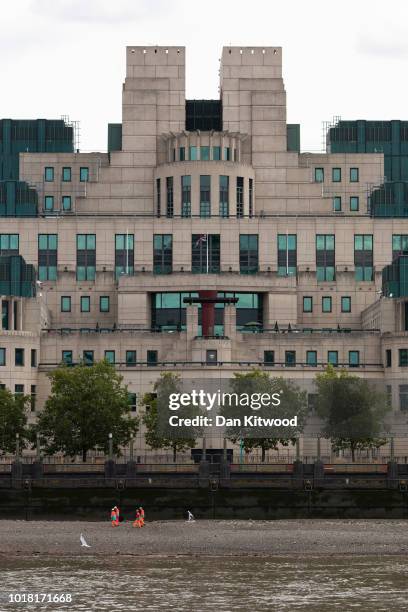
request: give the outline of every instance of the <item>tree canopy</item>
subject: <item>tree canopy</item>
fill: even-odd
[[[366,450],[372,448],[378,448],[386,443],[385,433],[386,429],[385,419],[390,408],[386,394],[378,391],[373,384],[366,380],[350,374],[344,370],[336,371],[333,366],[329,365],[324,373],[316,375],[317,394],[316,399],[316,412],[323,421],[323,427],[322,434],[331,440],[333,450],[350,449],[354,463],[356,450]]]
[[[60,366],[49,374],[51,382],[51,392],[34,428],[40,435],[41,443],[47,453],[62,452],[70,457],[81,453],[84,462],[90,450],[101,450],[107,452],[109,447],[108,436],[112,432],[113,451],[118,455],[120,447],[127,444],[132,436],[138,431],[139,421],[129,414],[129,400],[127,387],[122,384],[123,377],[118,374],[113,366],[104,360],[91,366],[81,364],[74,367]]]
[[[9,390],[5,388],[0,390],[0,454],[12,453],[16,453],[16,434],[19,434],[20,440],[20,447],[22,448],[26,445],[27,435],[27,430],[26,426],[27,422],[27,405],[30,397],[22,395],[15,395]]]

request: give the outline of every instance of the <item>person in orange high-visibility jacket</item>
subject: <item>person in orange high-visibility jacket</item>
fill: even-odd
[[[111,511],[111,523],[112,527],[115,527],[119,525],[119,516],[117,512],[116,507],[113,507]]]
[[[145,526],[145,520],[144,522],[145,517],[145,513],[143,508],[141,507],[139,507],[140,519],[140,525],[141,527]]]
[[[141,523],[141,515],[139,509],[137,509],[136,512],[135,520],[133,523],[133,527],[135,527],[139,528],[142,526]]]

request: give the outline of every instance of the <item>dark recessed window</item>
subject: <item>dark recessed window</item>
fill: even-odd
[[[286,351],[285,352],[285,366],[288,367],[295,366],[296,364],[296,351],[290,350]]]
[[[61,312],[71,312],[71,297],[69,296],[62,296],[61,299]]]
[[[328,357],[327,359],[328,363],[334,366],[337,366],[338,364],[338,351],[328,351]]]
[[[72,350],[65,350],[63,351],[62,352],[62,362],[66,364],[67,365],[72,365],[73,361],[73,354]]]
[[[217,365],[217,360],[218,362],[217,355],[217,350],[213,349],[208,349],[210,350],[206,350],[206,364],[209,365]]]
[[[126,353],[126,366],[130,367],[131,366],[136,365],[136,359],[137,355],[135,350],[127,350]]]
[[[84,350],[83,353],[83,361],[84,365],[93,365],[94,361],[94,351],[92,350]]]
[[[148,350],[147,353],[147,363],[150,365],[157,365],[158,361],[158,351],[156,350]]]
[[[304,296],[303,299],[303,312],[306,313],[311,313],[313,310],[313,297],[311,296]]]
[[[15,351],[15,366],[24,366],[24,349],[22,348],[16,348]]]
[[[399,349],[399,366],[402,367],[407,367],[408,365],[408,349],[406,348],[402,348],[404,349]]]
[[[31,349],[31,367],[37,367],[37,350],[35,349]]]
[[[275,362],[275,355],[273,350],[265,350],[264,353],[264,365],[273,366]]]
[[[392,367],[392,350],[390,349],[386,349],[385,353],[386,359],[386,367]]]
[[[341,312],[346,313],[350,313],[351,311],[351,297],[349,296],[342,296],[341,299]]]
[[[360,363],[360,355],[359,351],[353,350],[355,351],[349,351],[349,367],[359,367]]]
[[[62,181],[65,182],[70,182],[72,173],[71,172],[71,168],[69,167],[63,167],[62,170]]]
[[[100,312],[109,312],[110,308],[110,300],[109,296],[100,296],[99,301],[99,306]]]
[[[107,362],[111,364],[115,364],[115,351],[113,350],[105,350],[104,353],[104,357]]]
[[[0,348],[0,366],[5,366],[6,364],[6,348]]]
[[[318,366],[317,365],[317,351],[313,350],[310,350],[306,352],[306,361],[307,365],[314,367]]]
[[[90,312],[90,296],[81,296],[80,301],[80,308],[81,312],[87,313]]]

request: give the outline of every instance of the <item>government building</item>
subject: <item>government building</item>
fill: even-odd
[[[51,388],[47,374],[59,364],[89,363],[106,358],[120,371],[129,390],[130,410],[138,414],[140,397],[151,388],[162,371],[172,371],[187,379],[224,378],[259,367],[276,376],[309,382],[330,363],[385,385],[394,411],[406,419],[408,405],[408,121],[336,121],[326,127],[326,152],[315,154],[300,151],[300,126],[286,123],[286,95],[282,74],[282,49],[278,47],[223,47],[220,65],[220,98],[216,100],[185,100],[185,49],[181,47],[131,47],[126,48],[126,73],[122,94],[122,123],[108,125],[108,153],[82,153],[76,148],[75,126],[67,120],[0,120],[0,285],[2,317],[0,344],[0,382],[14,392],[31,395],[32,419],[41,409]],[[408,444],[396,438],[395,455],[408,455]],[[315,455],[314,440],[303,440],[303,454]],[[147,453],[141,432],[138,441],[138,454]],[[221,448],[219,440],[207,441],[208,450]]]

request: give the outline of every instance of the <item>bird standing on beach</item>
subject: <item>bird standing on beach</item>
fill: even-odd
[[[90,547],[90,545],[88,545],[84,537],[83,536],[82,532],[80,535],[80,540],[82,548],[83,547]]]

